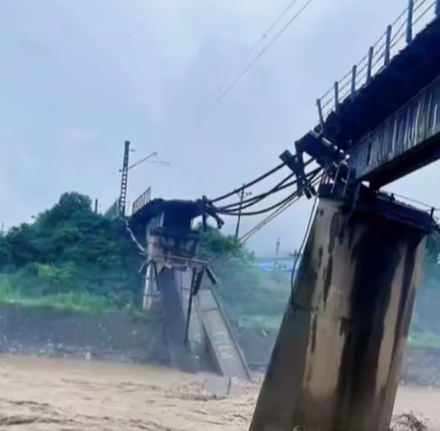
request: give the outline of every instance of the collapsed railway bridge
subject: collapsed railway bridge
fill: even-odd
[[[144,308],[161,307],[166,317],[172,365],[184,371],[195,372],[206,369],[210,369],[229,379],[236,378],[243,380],[250,380],[251,376],[244,356],[235,338],[234,333],[212,287],[217,281],[208,263],[196,258],[201,234],[193,228],[194,220],[205,215],[203,204],[199,201],[169,200],[156,199],[150,200],[141,195],[142,205],[137,200],[133,205],[133,210],[127,224],[131,234],[144,256],[143,270],[145,274]],[[221,224],[220,220],[214,213],[210,214]],[[210,215],[208,210],[206,217]]]
[[[325,431],[387,431],[391,420],[399,373],[417,288],[427,235],[438,227],[432,210],[424,211],[396,200],[395,196],[382,192],[382,187],[440,159],[440,0],[410,0],[407,9],[365,56],[317,105],[319,122],[315,128],[296,141],[294,154],[287,150],[280,157],[283,163],[268,173],[225,196],[241,191],[279,169],[288,168],[292,174],[265,195],[296,185],[296,190],[280,204],[287,207],[304,195],[316,199],[304,247],[299,252],[302,256],[296,277],[292,277],[292,291],[252,420],[250,431],[291,431],[297,427]],[[200,370],[208,351],[219,372],[228,377],[250,378],[246,364],[212,289],[201,281],[204,274],[215,284],[215,278],[207,263],[196,260],[197,234],[192,228],[192,221],[198,217],[229,215],[242,216],[243,210],[262,200],[263,195],[246,199],[243,206],[217,206],[220,200],[176,201],[151,200],[144,195],[136,202],[128,224],[134,238],[145,255],[145,307],[153,306],[158,297],[166,314],[175,365],[187,370]]]

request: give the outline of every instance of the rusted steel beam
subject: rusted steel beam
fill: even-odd
[[[365,136],[354,146],[355,150],[351,153],[349,162],[354,182],[363,180],[370,181],[374,188],[378,188],[402,177],[440,158],[440,77],[414,99],[379,127]]]
[[[291,303],[286,310],[249,431],[291,431],[295,429],[318,429],[322,431],[387,431],[390,424],[404,346],[408,333],[415,295],[425,248],[426,225],[409,224],[397,217],[393,219],[375,212],[347,209],[341,202],[321,198],[296,279]],[[399,204],[390,202],[390,212]]]

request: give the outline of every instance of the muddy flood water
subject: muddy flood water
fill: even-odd
[[[247,431],[260,385],[256,384],[235,387],[227,400],[208,400],[202,390],[205,377],[188,375],[169,369],[150,366],[115,364],[87,361],[8,356],[0,356],[0,430],[88,431],[139,430],[150,431]],[[430,428],[434,430],[440,429],[440,389],[402,387],[399,391],[395,413],[412,411],[430,421]]]

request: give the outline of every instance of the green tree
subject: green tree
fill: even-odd
[[[90,198],[75,192],[63,194],[54,206],[38,215],[33,224],[23,224],[12,229],[0,238],[0,270],[3,274],[8,273],[19,279],[20,290],[27,295],[48,295],[73,293],[86,293],[111,298],[121,306],[120,297],[127,301],[135,301],[140,297],[141,287],[138,271],[141,261],[138,251],[127,232],[123,221],[116,219],[111,220],[92,211]]]

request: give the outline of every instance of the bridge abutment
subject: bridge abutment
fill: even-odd
[[[291,431],[295,429],[318,429],[322,431],[388,431],[398,384],[398,378],[425,249],[425,238],[429,228],[429,218],[427,214],[391,201],[386,202],[374,195],[360,196],[356,209],[340,200],[332,198],[321,198],[315,216],[295,283],[291,301],[285,313],[249,431]]]

